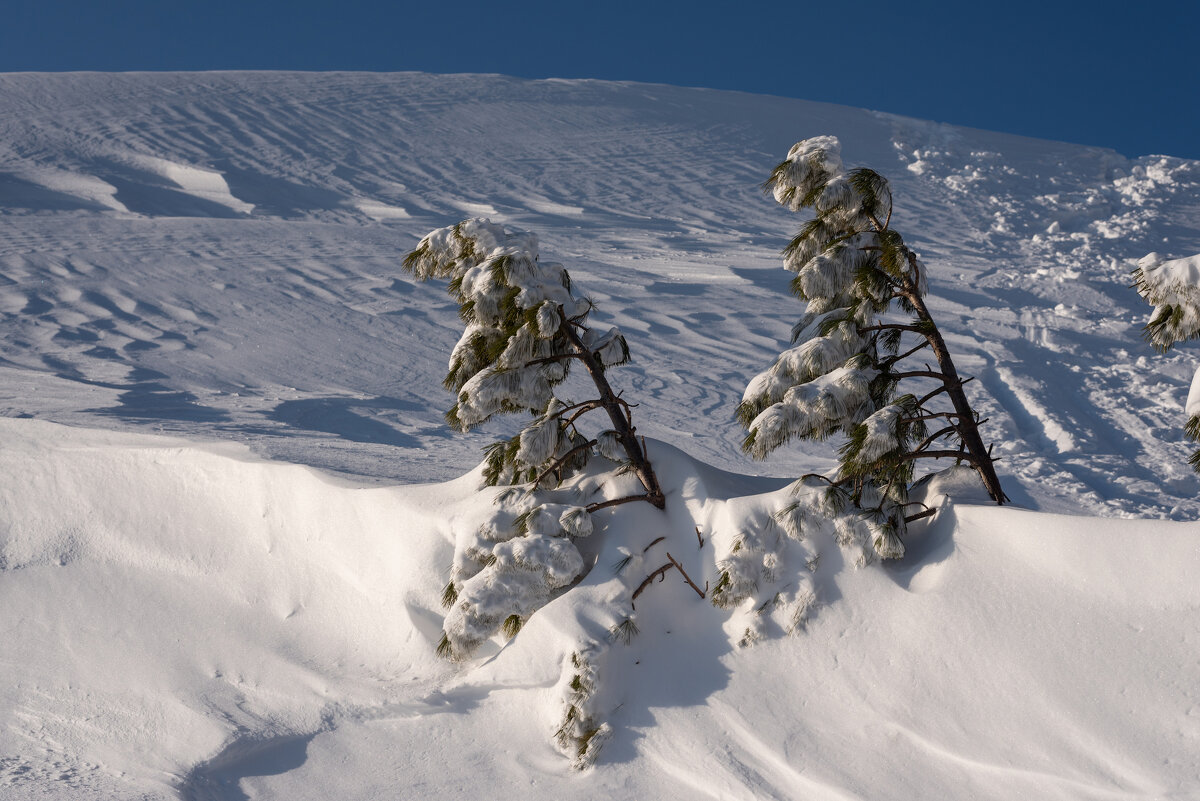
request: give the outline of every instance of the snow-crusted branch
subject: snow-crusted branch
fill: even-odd
[[[1155,308],[1143,330],[1144,337],[1163,353],[1177,343],[1200,337],[1200,255],[1167,261],[1156,253],[1151,253],[1138,261],[1137,266],[1133,272],[1135,289]],[[1185,404],[1186,423],[1185,432],[1192,440],[1200,440],[1200,369],[1194,375]],[[1188,459],[1195,471],[1200,472],[1200,448]]]

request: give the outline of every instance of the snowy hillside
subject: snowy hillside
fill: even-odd
[[[1183,403],[1200,353],[1188,345],[1158,356],[1139,334],[1150,310],[1130,286],[1133,262],[1153,251],[1168,259],[1200,254],[1200,163],[1033,140],[798,100],[639,84],[406,74],[0,74],[0,415],[0,593],[0,715],[0,798],[506,798],[1185,798],[1200,794],[1199,526],[1200,508],[1200,481],[1187,465]],[[655,585],[640,637],[613,663],[622,696],[612,698],[614,736],[594,770],[575,775],[550,744],[554,695],[579,608],[552,602],[505,648],[458,666],[434,657],[454,523],[476,517],[479,451],[513,422],[455,435],[441,419],[451,400],[440,384],[461,324],[442,286],[411,281],[399,263],[425,232],[474,215],[532,231],[598,306],[592,321],[624,331],[634,363],[615,372],[665,473],[671,526],[717,532],[730,515],[765,515],[786,478],[832,465],[829,446],[798,443],[760,463],[743,456],[733,411],[749,379],[772,361],[800,313],[778,255],[799,219],[763,196],[759,185],[797,139],[834,133],[848,164],[873,166],[894,183],[895,226],[930,268],[929,299],[997,450],[1006,491],[1023,510],[954,504],[913,537],[905,561],[853,571],[829,559],[814,575],[821,606],[804,633],[736,648],[738,618],[698,600],[681,581]],[[712,579],[712,554],[692,542],[688,570]],[[605,525],[642,526],[641,510],[625,509]],[[605,593],[599,569],[571,593]]]

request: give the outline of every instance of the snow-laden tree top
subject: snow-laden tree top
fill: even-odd
[[[465,329],[451,356],[444,385],[457,393],[457,402],[447,414],[449,424],[462,431],[483,423],[497,413],[546,409],[553,396],[552,387],[566,378],[571,346],[564,319],[581,325],[591,309],[590,301],[573,296],[570,277],[561,264],[539,261],[537,236],[528,232],[505,233],[503,227],[476,217],[427,234],[405,260],[405,267],[420,279],[448,278],[450,293],[458,300]],[[590,343],[605,367],[619,364],[629,359],[623,338],[614,330]]]
[[[527,411],[536,418],[517,436],[489,447],[485,477],[490,484],[530,482],[536,485],[551,477],[561,481],[567,469],[581,467],[594,447],[607,458],[621,452],[648,492],[644,499],[661,508],[662,493],[635,433],[629,406],[610,386],[604,372],[629,360],[628,345],[617,327],[598,332],[586,325],[592,302],[574,295],[570,276],[560,264],[539,261],[537,237],[529,232],[509,232],[485,219],[476,218],[430,232],[404,260],[404,267],[420,279],[448,278],[448,292],[458,300],[465,329],[451,356],[445,386],[457,393],[455,405],[446,413],[447,422],[463,432],[499,413]],[[563,402],[554,395],[553,387],[564,381],[573,362],[581,363],[595,386],[598,397],[577,403]],[[589,440],[575,425],[582,414],[603,408],[614,427]]]

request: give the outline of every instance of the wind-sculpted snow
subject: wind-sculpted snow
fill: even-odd
[[[777,257],[797,222],[758,189],[791,142],[821,133],[840,136],[844,152],[890,178],[896,195],[894,220],[929,267],[931,305],[964,372],[977,376],[971,400],[988,418],[983,437],[1001,444],[1002,468],[1024,487],[1023,503],[1092,514],[1193,517],[1200,509],[1179,431],[1192,359],[1186,348],[1159,358],[1139,337],[1147,312],[1129,285],[1132,261],[1153,250],[1168,258],[1200,253],[1200,165],[1162,156],[1129,161],[1110,151],[973,131],[828,105],[715,91],[589,81],[524,81],[493,76],[207,73],[198,75],[0,75],[0,337],[8,411],[69,422],[243,440],[264,454],[387,479],[449,478],[470,468],[504,423],[452,440],[440,419],[442,366],[459,330],[442,293],[402,278],[398,261],[425,232],[474,215],[539,232],[546,257],[563,263],[597,307],[596,325],[618,325],[637,358],[622,374],[646,431],[726,469],[794,475],[830,465],[826,449],[805,444],[755,466],[737,450],[743,433],[731,417],[747,381],[777,354],[799,316]]]

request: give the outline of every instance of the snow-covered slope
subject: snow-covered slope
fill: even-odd
[[[1200,665],[1196,655],[1200,524],[1086,518],[955,505],[911,543],[909,559],[883,569],[845,570],[830,543],[815,574],[820,605],[803,633],[736,649],[737,619],[699,599],[677,578],[652,587],[639,603],[639,634],[629,646],[616,645],[606,669],[615,733],[597,768],[580,776],[552,747],[560,666],[587,620],[578,598],[604,592],[615,553],[603,552],[584,584],[536,614],[504,651],[462,668],[432,654],[441,627],[438,597],[457,519],[479,514],[475,474],[445,485],[363,488],[297,466],[258,461],[236,446],[198,447],[176,439],[71,429],[37,421],[0,421],[0,501],[7,517],[0,590],[6,649],[0,672],[6,726],[0,733],[0,796],[7,798],[363,799],[391,797],[821,799],[1187,798],[1200,789]],[[651,444],[675,516],[685,515],[715,537],[727,512],[751,519],[779,503],[779,492],[699,465],[665,445]],[[695,577],[714,579],[713,547],[694,549],[682,557]],[[646,511],[630,507],[610,517],[609,527],[646,531]]]
[[[1192,359],[1186,352],[1158,358],[1138,339],[1146,308],[1129,286],[1129,260],[1154,250],[1169,258],[1200,253],[1200,164],[1155,156],[1132,162],[1108,151],[967,130],[824,104],[705,90],[585,81],[526,81],[490,76],[205,73],[189,75],[0,75],[1,355],[6,369],[4,410],[74,423],[241,439],[267,455],[389,479],[449,478],[471,468],[490,433],[452,439],[439,418],[447,400],[438,386],[458,324],[441,289],[400,278],[399,259],[427,231],[475,214],[539,232],[544,256],[562,262],[598,303],[597,325],[611,319],[626,332],[636,361],[620,378],[643,406],[643,429],[712,464],[742,472],[793,474],[827,458],[825,448],[796,449],[759,466],[740,456],[732,411],[749,377],[771,362],[799,313],[777,254],[798,223],[757,188],[795,140],[824,132],[840,136],[847,163],[869,165],[891,178],[899,196],[895,226],[930,264],[932,304],[990,422],[986,429],[1036,506],[1091,514],[1191,518],[1200,512],[1179,429]]]
[[[1055,798],[1182,798],[1200,792],[1197,626],[1200,531],[1200,501],[1181,429],[1194,348],[1157,356],[1139,337],[1149,309],[1129,286],[1132,261],[1153,250],[1168,259],[1200,253],[1200,163],[1158,156],[1129,161],[1110,151],[1025,139],[805,101],[636,84],[423,74],[0,74],[0,415],[0,439],[0,622],[8,644],[0,658],[0,797],[368,798],[372,797]],[[680,514],[713,524],[728,499],[761,512],[781,477],[829,467],[832,451],[820,444],[784,448],[764,464],[745,459],[732,413],[748,379],[771,362],[799,313],[777,255],[798,223],[758,188],[796,139],[837,134],[848,163],[882,171],[897,190],[896,227],[930,267],[930,300],[999,452],[1008,494],[1041,513],[955,506],[914,542],[901,565],[851,572],[827,564],[819,611],[805,634],[732,651],[731,619],[669,581],[628,659],[613,740],[595,771],[576,777],[549,745],[547,703],[572,610],[547,607],[493,662],[466,670],[434,660],[451,520],[473,513],[471,469],[505,423],[454,436],[440,418],[450,400],[439,384],[459,328],[454,305],[441,289],[402,277],[398,262],[424,232],[477,214],[540,233],[544,256],[563,263],[598,306],[593,321],[622,327],[635,359],[612,378],[636,403],[639,429],[658,440]],[[698,550],[688,565],[712,579],[711,551]]]

